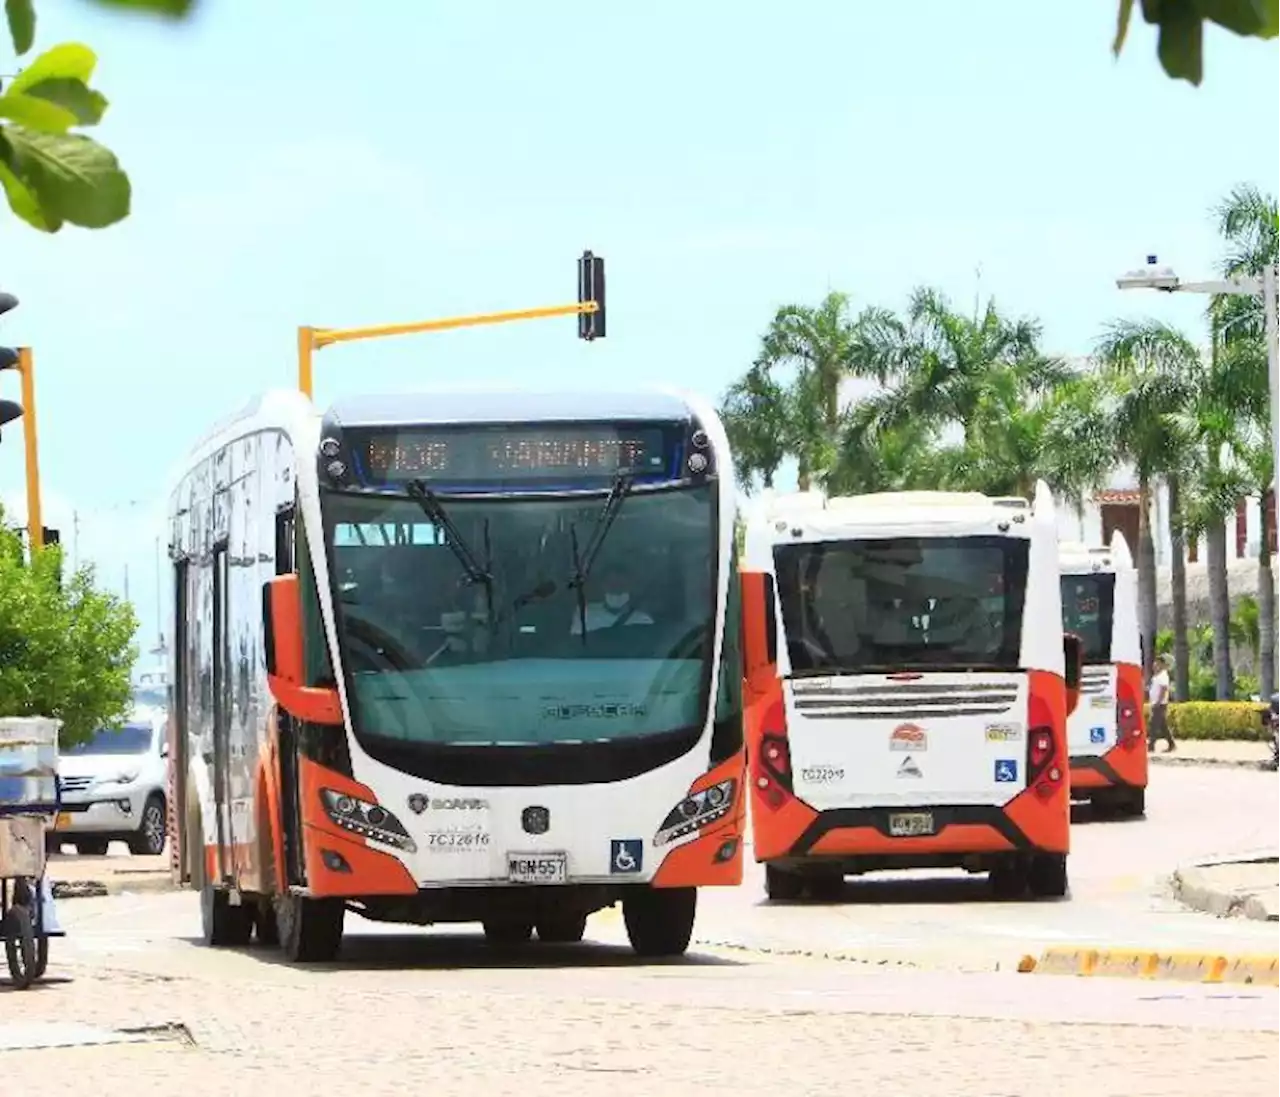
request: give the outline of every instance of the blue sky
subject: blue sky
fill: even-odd
[[[1280,190],[1280,48],[1209,31],[1203,87],[1171,82],[1156,64],[1154,33],[1137,18],[1121,60],[1110,57],[1116,0],[877,3],[803,0],[790,4],[542,4],[209,0],[185,26],[106,14],[88,4],[43,2],[36,48],[85,40],[101,57],[96,83],[113,104],[98,136],[118,153],[134,184],[134,215],[115,229],[41,236],[3,214],[0,285],[23,300],[0,333],[36,349],[45,511],[71,547],[71,510],[79,512],[78,558],[96,560],[103,584],[122,590],[126,564],[148,643],[156,631],[155,545],[167,476],[199,433],[258,389],[294,383],[296,325],[354,326],[573,300],[576,254],[590,246],[608,260],[609,338],[579,344],[571,318],[331,348],[317,357],[317,399],[472,379],[485,384],[681,383],[715,396],[749,363],[774,307],[843,288],[856,302],[901,306],[913,285],[933,284],[967,306],[979,288],[1008,312],[1040,317],[1049,351],[1086,354],[1105,319],[1151,313],[1199,332],[1202,301],[1116,291],[1113,278],[1152,251],[1190,276],[1209,272],[1219,257],[1210,208],[1237,181]],[[23,500],[20,432],[10,428],[0,449],[0,496],[12,510]]]

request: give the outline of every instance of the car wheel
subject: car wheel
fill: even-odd
[[[132,854],[158,856],[164,851],[167,835],[167,821],[164,800],[159,794],[153,794],[145,803],[139,828],[129,839],[129,847]]]

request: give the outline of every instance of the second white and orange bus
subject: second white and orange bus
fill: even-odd
[[[1048,486],[1039,483],[1032,503],[1017,505],[972,493],[911,492],[822,499],[809,494],[765,501],[748,520],[743,579],[747,732],[754,857],[765,865],[767,894],[773,899],[836,897],[848,875],[888,869],[955,868],[987,873],[997,895],[1057,897],[1068,893],[1069,813],[1067,722],[1079,682],[1079,640],[1063,634],[1055,512]]]

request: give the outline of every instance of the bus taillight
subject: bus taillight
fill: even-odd
[[[1123,697],[1117,701],[1116,712],[1117,716],[1118,744],[1127,750],[1133,750],[1140,744],[1143,734],[1137,705],[1130,697]]]
[[[771,706],[764,717],[759,752],[754,761],[753,783],[757,792],[769,808],[779,809],[792,794],[792,780],[788,741],[786,735],[785,709],[779,700]]]
[[[1028,740],[1028,770],[1027,777],[1028,785],[1034,788],[1037,795],[1044,799],[1048,799],[1057,792],[1063,779],[1063,771],[1060,760],[1056,758],[1055,737],[1051,728],[1047,727],[1031,728]]]

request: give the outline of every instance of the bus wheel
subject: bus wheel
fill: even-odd
[[[623,914],[629,940],[635,953],[639,956],[648,958],[680,956],[686,952],[690,943],[696,914],[697,892],[694,888],[659,889],[645,886],[636,889],[623,900]]]
[[[825,870],[810,877],[807,882],[810,895],[816,902],[836,902],[842,899],[844,892],[845,879],[842,870]]]
[[[280,942],[278,922],[274,905],[270,899],[260,899],[254,911],[254,924],[258,943],[264,946],[277,946]]]
[[[203,941],[209,947],[238,947],[248,944],[253,925],[251,908],[245,905],[233,906],[227,891],[213,887],[209,882],[203,882],[200,888],[200,900]]]
[[[1067,856],[1063,854],[1037,854],[1032,858],[1027,877],[1028,886],[1032,895],[1036,897],[1053,898],[1065,897],[1068,890]]]
[[[1127,817],[1137,818],[1145,815],[1145,788],[1134,788],[1126,791],[1118,806],[1122,814]]]
[[[804,880],[800,875],[772,866],[766,865],[765,872],[765,888],[767,898],[771,901],[794,901],[800,898],[804,888]]]
[[[275,897],[275,918],[280,946],[290,962],[300,963],[332,961],[338,953],[342,938],[345,907],[341,900],[308,898],[290,893]]]
[[[1012,900],[1021,898],[1028,889],[1028,870],[1026,865],[1016,859],[1010,859],[1000,863],[989,872],[989,882],[993,894],[997,899]]]
[[[568,914],[560,912],[539,917],[536,922],[537,935],[541,942],[562,944],[580,942],[584,937],[587,918],[586,914]]]
[[[512,946],[526,943],[531,939],[533,931],[533,922],[507,918],[484,920],[483,927],[486,940],[491,944],[499,946]]]

